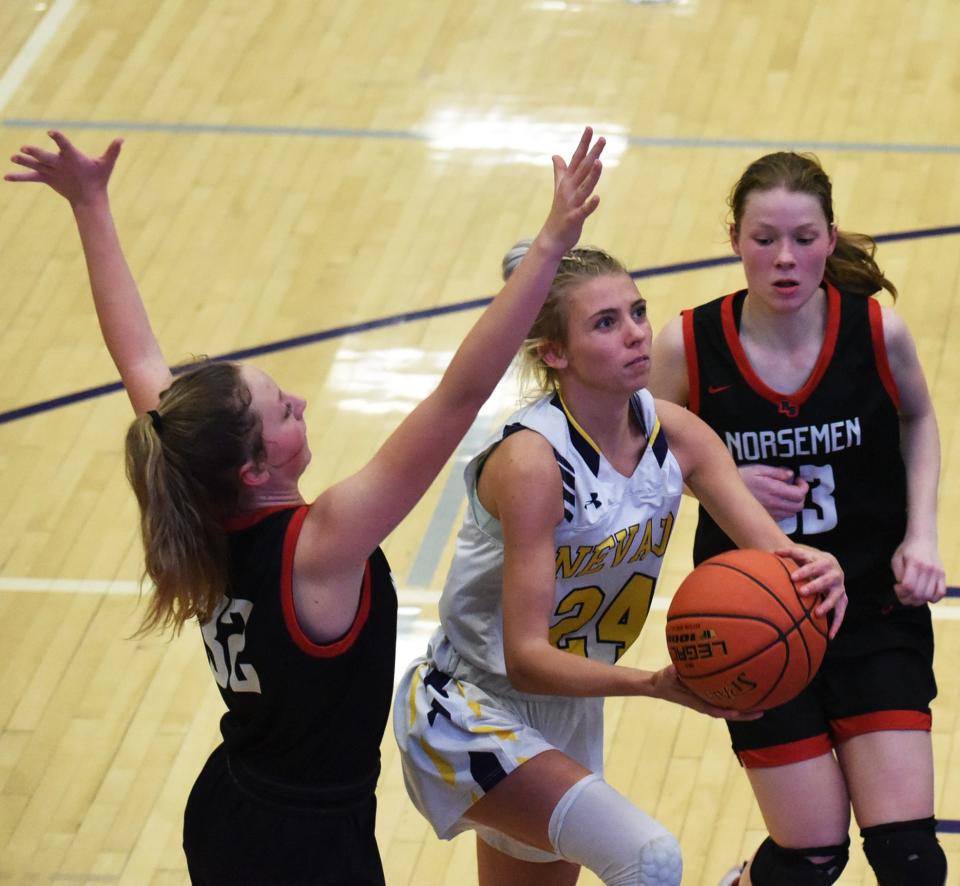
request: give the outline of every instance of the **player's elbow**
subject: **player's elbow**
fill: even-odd
[[[504,657],[507,676],[514,688],[521,692],[534,693],[551,693],[549,682],[544,680],[543,665],[543,655],[537,652],[536,644],[506,644],[504,651]]]

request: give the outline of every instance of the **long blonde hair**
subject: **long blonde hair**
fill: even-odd
[[[176,378],[161,395],[158,408],[134,420],[126,435],[126,474],[138,500],[145,559],[145,573],[156,585],[138,634],[171,627],[176,634],[191,617],[207,622],[225,591],[229,578],[228,543],[223,520],[237,511],[241,489],[239,470],[248,460],[259,461],[263,455],[260,420],[250,407],[251,395],[236,363],[207,363]]]
[[[818,200],[829,225],[833,225],[832,183],[815,155],[807,153],[775,152],[759,158],[748,166],[735,185],[728,199],[735,230],[739,230],[747,199],[752,192],[772,190],[781,187],[792,192],[809,194]],[[838,230],[837,243],[832,255],[827,258],[824,277],[841,291],[869,296],[884,288],[896,299],[898,290],[885,276],[875,260],[876,242],[868,235]]]
[[[567,335],[567,297],[574,288],[585,280],[607,275],[629,273],[618,260],[599,248],[586,246],[575,248],[563,256],[547,297],[519,353],[519,371],[521,390],[526,398],[535,398],[558,389],[557,373],[543,361],[542,354],[548,343],[565,343]],[[505,255],[502,261],[502,277],[507,280],[528,250],[532,240],[526,239],[517,242]]]

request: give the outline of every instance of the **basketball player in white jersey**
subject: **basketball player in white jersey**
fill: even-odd
[[[824,594],[819,611],[835,610],[838,624],[845,605],[842,573],[834,557],[792,543],[746,489],[723,445],[703,422],[676,405],[657,402],[646,392],[652,337],[644,300],[621,264],[600,250],[574,248],[562,261],[549,297],[526,341],[525,356],[543,397],[514,415],[466,469],[468,508],[440,605],[441,623],[424,658],[412,663],[395,695],[394,722],[410,796],[443,839],[468,829],[477,831],[480,884],[573,884],[583,864],[608,884],[680,884],[681,864],[678,842],[668,831],[602,780],[602,698],[609,695],[646,695],[685,705],[708,714],[738,719],[755,717],[710,707],[683,688],[671,666],[655,672],[614,665],[643,628],[685,483],[740,546],[781,551],[801,564],[793,575],[808,594]],[[523,256],[522,246],[505,260],[505,276]]]

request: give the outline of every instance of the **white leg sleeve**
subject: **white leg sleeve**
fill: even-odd
[[[565,859],[583,865],[593,872],[608,886],[679,886],[681,881],[682,861],[678,842],[659,822],[642,812],[595,773],[573,785],[560,800],[552,813],[548,830],[550,840],[556,851]]]

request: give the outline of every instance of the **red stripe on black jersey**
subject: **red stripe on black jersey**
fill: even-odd
[[[827,323],[823,345],[810,376],[795,394],[784,396],[759,380],[739,339],[739,318],[747,292],[743,291],[717,299],[693,309],[687,349],[696,355],[700,382],[690,398],[699,397],[699,415],[720,437],[739,466],[754,464],[787,468],[808,483],[809,491],[801,513],[781,524],[792,540],[833,552],[844,569],[850,601],[848,620],[859,611],[878,613],[888,607],[898,608],[889,561],[905,532],[906,508],[905,471],[899,445],[900,425],[898,412],[889,390],[888,368],[877,347],[874,299],[839,292],[831,286],[827,288]],[[694,545],[695,563],[736,546],[701,507]]]
[[[884,710],[875,712],[843,718],[831,722],[831,728],[838,743],[860,735],[881,731],[932,731],[932,717],[930,713],[912,710]]]
[[[257,509],[253,511],[226,518],[222,522],[224,529],[228,532],[237,532],[250,528],[275,513],[290,509],[291,505],[274,505]]]
[[[284,797],[318,807],[337,806],[371,797],[379,770],[380,746],[392,698],[396,635],[397,600],[389,565],[378,547],[367,560],[357,617],[346,636],[332,644],[313,644],[298,633],[292,602],[293,557],[308,506],[282,508],[229,535],[230,585],[227,596],[203,631],[208,657],[228,711],[221,720],[221,729],[233,772],[242,774],[246,788],[269,799]]]
[[[351,648],[366,622],[370,610],[371,598],[371,580],[369,563],[365,564],[357,612],[351,625],[344,635],[337,640],[327,643],[316,643],[305,634],[297,619],[293,590],[293,577],[294,557],[299,536],[303,523],[309,511],[308,505],[299,509],[288,525],[284,540],[281,580],[281,597],[285,622],[291,637],[298,647],[308,654],[317,657],[332,657],[341,655]]]
[[[840,294],[831,284],[826,284],[827,315],[824,338],[818,358],[810,375],[801,388],[795,392],[783,393],[770,388],[754,371],[740,340],[737,321],[734,315],[734,299],[739,293],[730,294],[724,300],[721,308],[723,329],[727,344],[743,379],[759,394],[782,409],[789,410],[795,413],[809,398],[821,381],[834,355],[840,324]]]
[[[869,317],[878,373],[894,405],[899,409],[900,402],[898,389],[889,365],[883,329],[882,310],[880,304],[872,297],[869,302]]]
[[[693,323],[694,319],[693,310],[682,311],[682,326],[685,358],[687,366],[689,394],[687,406],[689,410],[695,414],[699,414],[700,408],[700,383],[699,364],[696,347]]]

